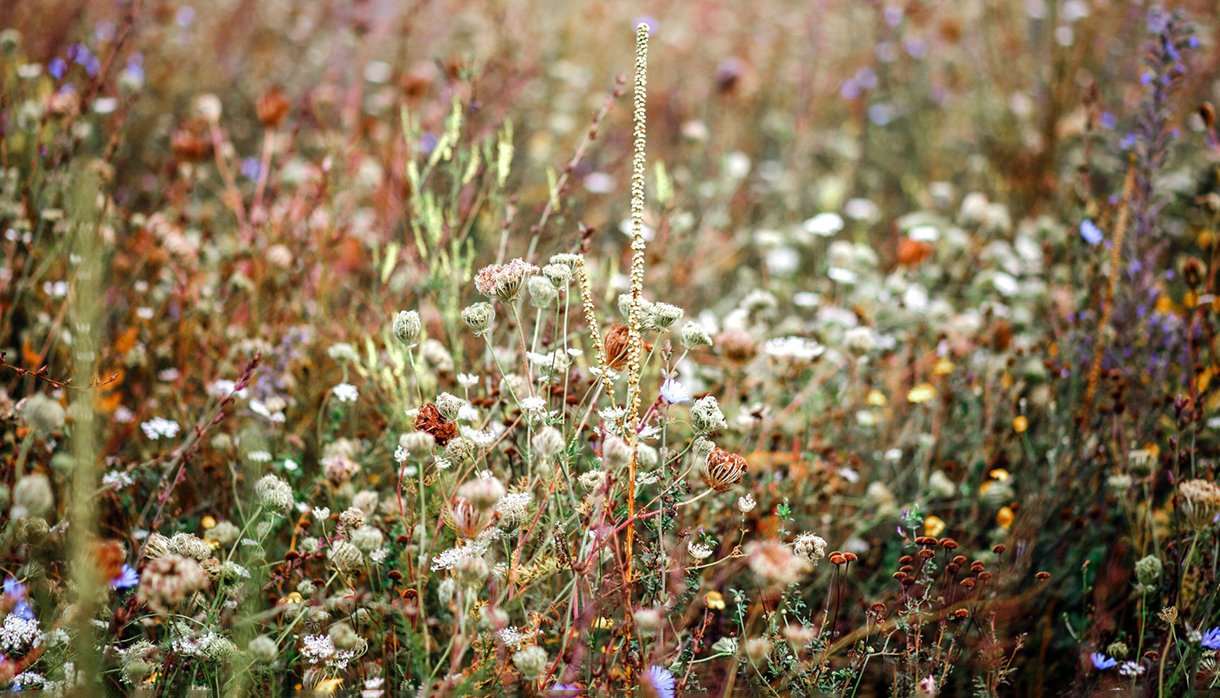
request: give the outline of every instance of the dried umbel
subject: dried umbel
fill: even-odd
[[[452,439],[458,435],[458,426],[445,418],[436,404],[426,403],[417,413],[415,424],[416,429],[432,436],[437,444],[443,447]]]
[[[463,309],[461,314],[464,322],[476,335],[483,335],[489,332],[491,324],[495,317],[495,311],[493,307],[490,303],[480,302],[471,305]]]
[[[629,328],[624,324],[616,324],[609,329],[605,336],[604,343],[604,354],[607,365],[612,369],[619,370],[625,366],[629,353]]]
[[[418,313],[413,310],[408,311],[404,310],[397,313],[394,318],[392,325],[393,334],[405,346],[412,347],[417,344],[422,333],[422,322]]]
[[[155,611],[167,613],[177,607],[192,594],[206,588],[209,583],[209,577],[201,565],[195,561],[178,555],[170,554],[150,560],[141,572],[141,580],[137,596],[139,600]]]
[[[724,492],[742,479],[748,467],[746,459],[740,455],[716,446],[708,456],[703,474],[703,479],[708,486],[718,492]]]
[[[460,497],[455,497],[443,511],[442,516],[444,523],[459,536],[468,539],[474,539],[484,530],[491,520],[491,513],[477,508],[467,499]]]
[[[538,273],[539,268],[518,258],[503,264],[493,264],[480,269],[475,278],[475,286],[478,291],[489,298],[497,298],[502,301],[509,302],[516,298],[522,286],[529,277]]]
[[[59,402],[40,393],[37,393],[17,403],[16,410],[24,422],[35,432],[41,435],[49,434],[58,430],[65,424],[65,410]]]
[[[1196,526],[1207,526],[1220,509],[1220,487],[1214,483],[1201,479],[1192,479],[1181,482],[1178,486],[1178,491],[1183,501],[1183,509]]]

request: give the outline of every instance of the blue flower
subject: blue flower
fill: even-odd
[[[1080,234],[1083,240],[1090,245],[1095,246],[1101,243],[1104,239],[1104,232],[1090,219],[1085,219],[1080,225]]]
[[[663,667],[652,665],[645,674],[642,686],[645,690],[645,695],[660,698],[674,698],[676,694],[676,680],[670,671]]]
[[[1210,650],[1220,650],[1220,626],[1216,626],[1206,631],[1200,639],[1200,644],[1204,647]]]
[[[112,589],[125,589],[133,587],[139,584],[140,578],[135,569],[130,565],[124,564],[119,575],[109,583]]]
[[[1090,653],[1090,658],[1094,667],[1101,672],[1112,668],[1117,665],[1117,660],[1114,659],[1099,652]]]
[[[57,80],[62,79],[68,67],[66,62],[61,57],[55,57],[48,65],[48,72]]]
[[[575,697],[580,695],[581,690],[578,686],[571,684],[556,683],[548,689],[547,696],[551,696],[556,698],[563,697]]]
[[[33,620],[35,615],[27,599],[28,590],[25,584],[10,576],[5,578],[3,585],[3,594],[6,599],[13,604],[11,614],[26,620]]]

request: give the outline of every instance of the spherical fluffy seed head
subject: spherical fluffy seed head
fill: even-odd
[[[631,446],[623,439],[614,435],[608,435],[603,444],[602,453],[604,461],[611,467],[620,467],[625,465],[629,462],[631,455]]]
[[[494,320],[495,316],[495,311],[492,305],[486,302],[478,302],[466,307],[462,312],[462,318],[466,325],[477,335],[483,335],[488,333],[491,324]]]
[[[366,553],[370,553],[380,548],[384,540],[383,535],[380,530],[369,526],[363,526],[352,531],[351,536],[351,541],[357,548]]]
[[[505,494],[506,491],[503,484],[495,477],[479,476],[463,484],[458,490],[458,496],[468,501],[477,508],[481,510],[491,510]]]
[[[17,483],[13,491],[13,509],[12,514],[13,518],[30,517],[41,517],[47,514],[54,506],[54,497],[50,481],[46,476],[40,473],[23,476]]]
[[[394,336],[407,347],[412,347],[417,344],[422,332],[422,323],[418,312],[413,310],[398,312],[394,318],[392,326]]]
[[[555,286],[548,277],[540,275],[530,277],[527,283],[527,288],[531,303],[537,308],[541,309],[549,307],[553,304],[558,297],[558,292]]]
[[[266,635],[261,635],[252,639],[247,647],[247,652],[251,659],[265,664],[273,662],[278,657],[278,648],[275,641],[270,637]]]
[[[363,554],[355,545],[347,541],[341,540],[334,543],[327,553],[327,557],[336,570],[343,572],[349,572],[358,569],[363,563]]]
[[[703,475],[707,485],[717,492],[724,492],[743,478],[748,466],[747,461],[740,455],[717,447],[712,450],[707,459]]]
[[[292,487],[276,476],[269,474],[260,479],[255,486],[256,495],[260,504],[265,507],[282,512],[290,510],[294,503]]]
[[[423,431],[413,431],[400,436],[399,441],[399,445],[413,458],[423,458],[430,455],[436,444],[436,440],[430,433]]]
[[[562,451],[565,445],[564,439],[561,433],[554,427],[548,426],[542,428],[532,439],[531,446],[538,457],[544,460],[548,460]]]
[[[17,406],[17,412],[26,425],[36,433],[44,435],[54,432],[63,427],[65,420],[65,410],[59,402],[40,393],[37,393],[19,402]]]
[[[526,680],[533,680],[545,671],[548,658],[546,651],[540,647],[533,645],[516,652],[513,656],[514,665]]]

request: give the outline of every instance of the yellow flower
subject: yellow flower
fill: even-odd
[[[917,404],[925,403],[935,398],[937,394],[936,388],[929,383],[922,383],[912,388],[908,394],[907,398],[910,403]]]
[[[1018,433],[1024,433],[1028,427],[1028,418],[1024,415],[1019,415],[1013,419],[1012,425],[1014,430]]]
[[[314,691],[315,695],[334,695],[335,691],[343,684],[343,678],[331,678],[322,681],[315,686]]]
[[[996,468],[989,471],[989,476],[995,480],[1004,481],[1010,478],[1010,473],[1006,469],[1000,468]]]
[[[204,530],[209,530],[213,528],[217,525],[217,521],[213,516],[209,515],[204,515],[201,520],[201,525]]]
[[[611,619],[600,615],[593,623],[593,627],[596,629],[611,629],[614,625],[614,621]]]
[[[933,374],[937,376],[943,376],[951,374],[955,367],[952,361],[943,357],[938,360],[933,369]]]
[[[924,532],[926,536],[936,537],[940,535],[944,530],[946,526],[945,522],[937,516],[933,515],[929,515],[924,520]]]
[[[1012,525],[1015,515],[1012,509],[1008,506],[1004,506],[996,513],[996,523],[1000,528],[1007,529]]]
[[[280,599],[278,603],[281,605],[292,605],[301,604],[303,601],[303,597],[299,592],[293,591]]]
[[[721,593],[713,590],[708,592],[705,596],[705,604],[709,609],[718,610],[723,610],[725,607],[725,602]]]
[[[867,404],[876,407],[884,407],[887,403],[887,397],[879,390],[873,389],[869,391],[867,398]]]

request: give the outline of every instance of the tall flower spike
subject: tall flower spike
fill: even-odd
[[[641,23],[636,27],[635,46],[635,71],[633,97],[633,147],[630,206],[632,238],[632,252],[630,296],[631,300],[628,316],[629,343],[628,350],[628,384],[627,388],[628,410],[626,425],[631,454],[627,483],[629,520],[626,539],[626,577],[628,582],[633,580],[632,567],[634,532],[636,470],[637,461],[636,448],[640,407],[640,380],[643,344],[640,332],[640,302],[644,280],[646,245],[643,230],[643,219],[645,194],[647,57],[649,29],[647,23]]]

